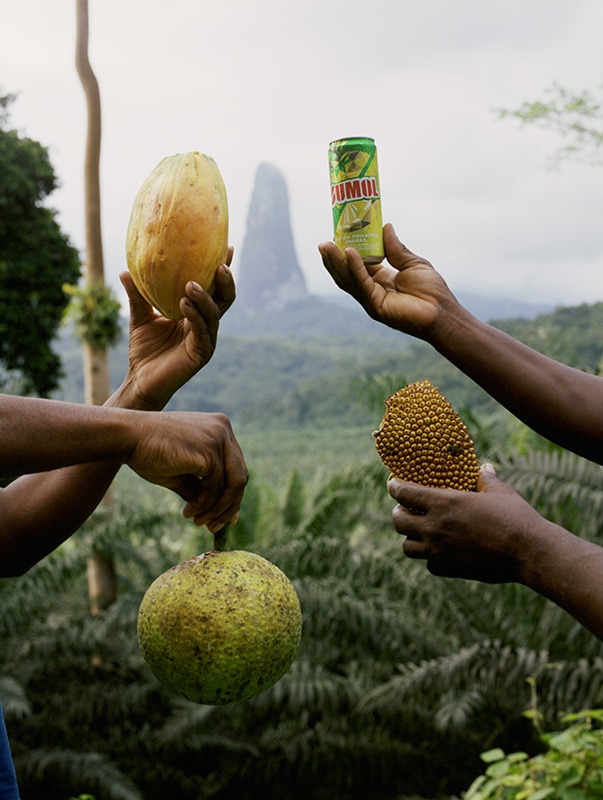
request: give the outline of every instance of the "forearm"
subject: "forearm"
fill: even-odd
[[[559,363],[539,353],[501,331],[478,320],[454,302],[441,316],[431,335],[430,342],[440,353],[483,388],[488,393],[531,428],[552,441],[598,463],[603,463],[603,379]]]
[[[0,572],[3,576],[21,574],[47,555],[79,529],[103,499],[122,463],[126,437],[110,432],[108,427],[100,429],[96,427],[101,416],[96,409],[83,406],[76,409],[52,409],[44,404],[44,413],[63,414],[70,413],[75,414],[83,428],[78,428],[78,445],[75,460],[81,459],[85,451],[85,446],[80,450],[80,437],[85,438],[86,426],[92,424],[98,432],[93,437],[94,441],[88,454],[91,457],[103,455],[103,459],[25,475],[12,482],[2,493],[0,500],[0,527],[1,557]],[[134,407],[138,404],[131,385],[123,384],[104,406],[117,408]],[[69,437],[65,434],[59,453],[53,443],[53,457],[47,454],[41,461],[72,458],[68,445]],[[34,431],[28,426],[30,442],[40,450],[49,450],[49,442],[42,449]]]
[[[551,600],[570,614],[594,635],[603,641],[603,548],[593,543],[575,536],[567,531],[551,523],[547,523],[547,529],[536,537],[540,544],[529,549],[529,554],[524,560],[520,570],[522,582],[530,588]]]
[[[131,412],[124,409],[108,413],[106,408],[87,405],[67,403],[41,399],[6,396],[0,396],[0,475],[8,477],[34,471],[43,471],[81,463],[103,460],[124,460],[135,443],[133,431]]]

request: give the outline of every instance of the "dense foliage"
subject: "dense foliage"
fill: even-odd
[[[482,753],[482,760],[488,765],[483,775],[478,776],[467,792],[465,800],[596,800],[603,797],[603,730],[600,725],[603,713],[600,709],[565,716],[563,722],[572,724],[562,730],[543,734],[542,739],[547,750],[530,758],[527,753],[515,752],[508,755],[498,748]]]
[[[278,797],[282,800],[365,800],[458,795],[481,771],[480,753],[491,748],[536,755],[544,745],[526,715],[535,682],[543,730],[557,730],[561,714],[603,706],[603,646],[554,605],[517,585],[494,586],[433,578],[421,563],[406,559],[391,528],[383,465],[358,461],[328,477],[289,470],[287,480],[277,485],[251,479],[239,524],[230,530],[230,546],[255,550],[279,565],[293,581],[302,605],[304,624],[301,648],[291,669],[273,688],[246,703],[214,708],[183,702],[159,685],[144,665],[135,638],[136,614],[144,589],[164,569],[211,546],[211,536],[180,518],[176,499],[141,486],[129,472],[119,477],[115,512],[98,514],[72,541],[21,578],[0,583],[0,692],[25,798],[52,800],[89,792],[99,800],[153,800],[170,796],[181,800]],[[504,478],[518,485],[543,512],[603,542],[600,508],[603,480],[600,468],[574,457],[536,451],[498,465]],[[91,543],[114,551],[120,576],[120,599],[98,618],[89,615],[84,574]],[[314,464],[331,444],[315,442]],[[582,491],[575,503],[566,503],[578,483]],[[281,476],[285,474],[288,455],[279,455]]]
[[[55,212],[44,205],[45,200],[57,187],[57,179],[46,149],[39,143],[8,128],[8,108],[12,97],[0,97],[0,198],[0,387],[21,393],[46,396],[57,387],[61,374],[60,359],[51,346],[69,298],[63,290],[63,284],[77,282],[80,272],[79,254],[59,228]]]

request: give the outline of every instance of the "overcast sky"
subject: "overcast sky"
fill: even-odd
[[[454,290],[569,305],[603,300],[603,168],[569,163],[556,173],[546,169],[548,157],[561,142],[549,133],[496,119],[495,108],[516,108],[525,100],[541,99],[553,81],[573,90],[595,89],[603,83],[601,49],[603,2],[598,0],[300,0],[90,0],[90,60],[100,85],[103,118],[102,171],[103,230],[106,279],[118,289],[117,275],[124,267],[125,233],[132,203],[140,183],[163,156],[198,149],[215,157],[229,192],[232,243],[240,253],[255,171],[264,160],[280,168],[288,184],[296,252],[312,293],[336,292],[317,255],[317,243],[332,237],[327,154],[329,140],[352,135],[373,136],[379,148],[383,214],[410,248],[432,260]],[[0,0],[0,91],[19,94],[11,115],[12,126],[47,146],[63,187],[50,198],[63,228],[79,248],[83,248],[83,168],[86,128],[85,98],[74,67],[75,0]]]

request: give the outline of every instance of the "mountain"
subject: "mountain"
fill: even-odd
[[[372,321],[355,301],[343,292],[319,296],[310,294],[297,258],[292,230],[287,182],[278,168],[268,163],[261,163],[257,169],[248,214],[245,235],[235,274],[237,298],[234,308],[222,321],[221,331],[237,336],[300,339],[313,339],[326,336],[352,340],[364,337],[400,342],[400,334]],[[518,318],[532,319],[540,314],[550,312],[552,307],[499,299],[490,299],[472,295],[467,295],[459,298],[471,312],[483,320]]]
[[[541,315],[550,314],[555,310],[556,306],[552,304],[542,304],[530,303],[509,298],[494,298],[480,295],[458,292],[456,296],[461,304],[480,320],[487,322],[514,319],[532,320]],[[325,294],[319,296],[323,302],[347,309],[350,313],[354,308],[364,315],[364,312],[353,298],[342,290],[333,293]]]
[[[284,176],[275,166],[262,162],[257,170],[248,213],[245,235],[241,251],[237,279],[237,299],[238,309],[243,312],[280,311],[288,304],[307,299],[308,293],[304,277],[299,265],[295,249],[290,216],[288,190]]]
[[[459,300],[473,315],[486,322],[514,319],[532,320],[541,315],[551,314],[557,306],[553,304],[533,303],[502,297],[495,298],[459,292],[457,296]]]
[[[268,308],[262,311],[255,311],[239,307],[238,297],[233,307],[221,321],[220,328],[222,333],[243,338],[273,338],[293,340],[340,339],[351,343],[360,339],[366,340],[373,339],[377,342],[389,341],[399,343],[401,334],[372,320],[356,302],[350,299],[350,304],[343,304],[309,294],[295,302],[286,303],[282,308]]]
[[[241,337],[299,339],[336,338],[352,341],[360,338],[386,342],[399,342],[402,334],[372,320],[355,300],[342,290],[336,294],[322,295],[307,295],[294,302],[289,302],[278,308],[270,307],[259,309],[241,308],[239,295],[233,307],[221,322],[221,332]],[[519,319],[533,320],[542,315],[551,313],[554,309],[553,305],[534,304],[501,298],[496,299],[474,295],[459,294],[458,298],[469,311],[483,321]]]

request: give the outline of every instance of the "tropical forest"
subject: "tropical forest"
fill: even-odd
[[[480,754],[496,750],[537,754],[544,749],[542,733],[558,728],[564,715],[597,708],[603,701],[602,644],[556,606],[522,586],[481,584],[432,577],[423,563],[407,559],[390,521],[393,503],[385,488],[387,471],[376,455],[372,433],[378,427],[385,397],[406,383],[427,377],[445,394],[467,424],[480,460],[495,463],[499,476],[520,491],[541,513],[581,536],[602,542],[603,473],[600,468],[539,439],[423,343],[364,338],[364,348],[345,340],[245,338],[224,334],[211,363],[172,402],[190,408],[224,407],[230,415],[251,475],[238,523],[229,529],[229,548],[256,551],[280,567],[293,583],[303,608],[302,642],[291,668],[276,684],[255,698],[225,707],[203,706],[178,698],[156,680],[144,662],[135,636],[138,607],[149,584],[166,569],[212,547],[212,535],[181,517],[178,497],[145,484],[127,469],[116,477],[112,507],[101,507],[76,536],[23,576],[1,582],[2,658],[0,688],[16,763],[25,798],[62,798],[84,795],[110,800],[175,798],[254,798],[369,800],[460,797],[485,767]],[[603,304],[560,309],[534,319],[500,321],[495,324],[545,352],[591,372],[601,371]],[[116,578],[116,595],[105,605],[91,601],[87,567],[94,552],[110,562]],[[65,332],[60,350],[66,375],[59,396],[78,401],[81,388],[80,346],[74,336]],[[125,336],[109,356],[117,374],[125,369]]]

